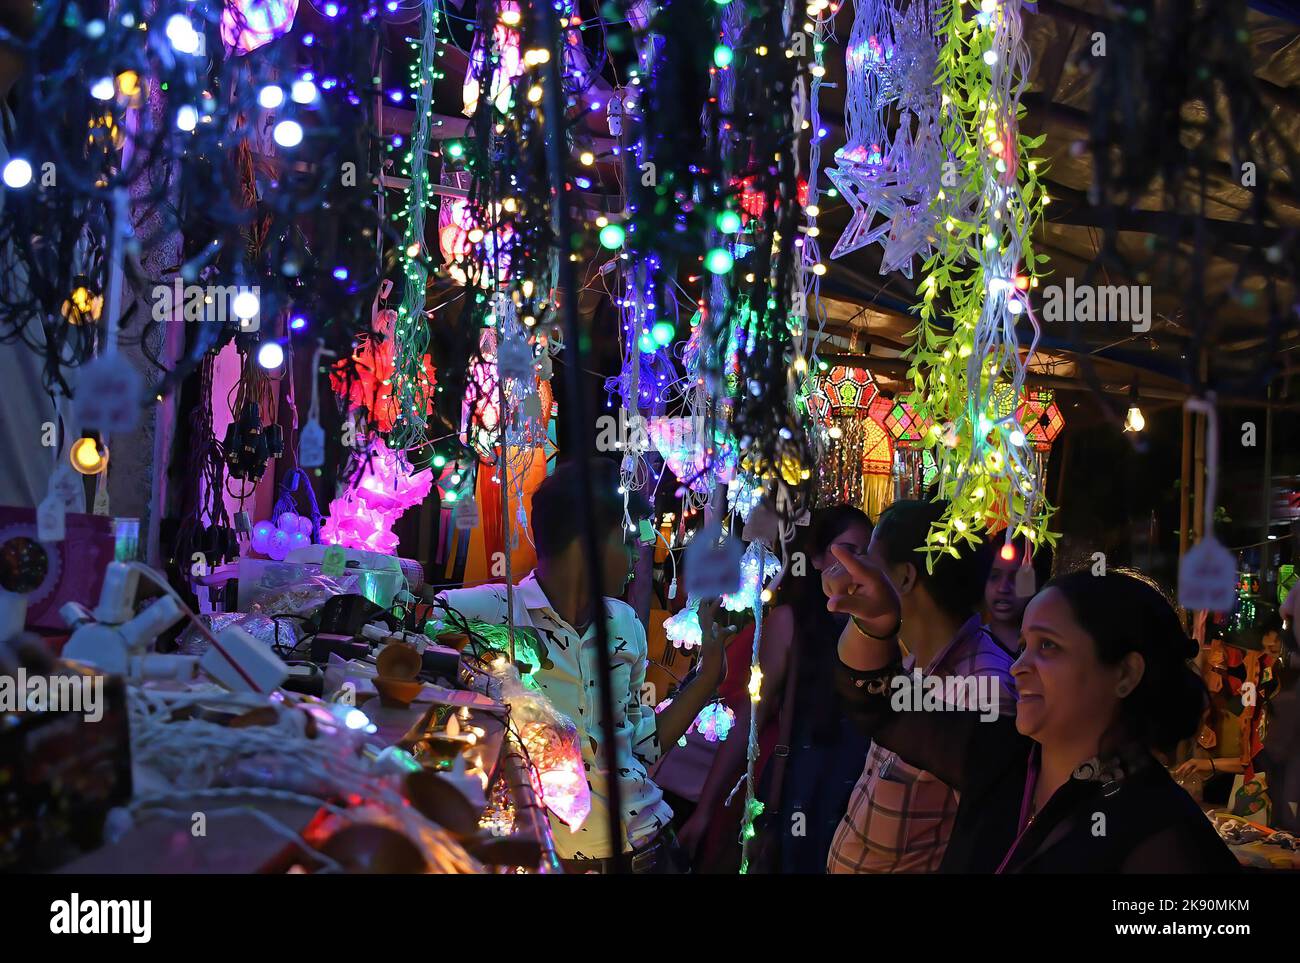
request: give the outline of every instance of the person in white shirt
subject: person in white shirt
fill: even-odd
[[[514,587],[514,624],[535,629],[547,652],[547,663],[533,676],[556,709],[570,717],[579,729],[592,804],[591,812],[575,833],[552,815],[551,821],[557,852],[569,872],[607,872],[614,853],[609,837],[607,775],[605,770],[604,729],[599,718],[599,677],[594,619],[598,611],[591,596],[589,562],[582,548],[582,514],[590,514],[601,549],[600,565],[612,666],[613,705],[623,837],[621,844],[633,872],[662,874],[687,871],[670,825],[672,812],[647,772],[666,746],[674,745],[714,694],[725,673],[725,655],[710,613],[702,613],[701,623],[708,626],[697,673],[658,714],[641,700],[648,655],[646,632],[630,606],[611,596],[621,595],[630,575],[635,534],[626,532],[624,496],[619,494],[618,466],[604,459],[590,461],[593,502],[582,502],[576,464],[563,462],[536,490],[532,500],[531,527],[538,560],[536,569]],[[509,617],[505,585],[484,585],[440,592],[425,588],[425,599],[469,619],[504,625]],[[633,526],[650,508],[637,497],[626,507]]]

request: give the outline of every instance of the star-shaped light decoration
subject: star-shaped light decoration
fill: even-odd
[[[872,108],[879,111],[891,103],[897,103],[899,110],[919,115],[932,114],[938,105],[938,94],[934,79],[938,58],[937,50],[928,12],[922,15],[928,4],[920,0],[914,0],[903,15],[895,21],[892,42],[885,43],[882,56],[866,58],[866,68],[877,76],[876,96]]]

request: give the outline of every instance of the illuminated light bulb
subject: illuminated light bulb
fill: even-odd
[[[819,276],[824,276],[827,272],[826,264],[818,262],[813,265],[812,268],[813,273]]]
[[[290,322],[290,326],[291,330],[302,330],[306,328],[308,322],[304,316],[295,316]]]
[[[731,253],[722,248],[713,248],[705,256],[704,263],[707,270],[716,275],[726,274],[734,266],[734,259]]]
[[[178,109],[176,119],[177,128],[186,132],[194,131],[198,121],[198,113],[196,108],[190,105],[184,105]]]
[[[592,166],[595,162],[595,156],[593,152],[589,150],[586,150],[581,153],[579,157],[580,162],[585,166]]]
[[[815,217],[820,214],[820,210],[819,205],[813,204],[809,204],[805,209],[806,214],[810,216]]]
[[[804,373],[807,369],[807,361],[802,357],[800,357],[795,360],[794,367],[795,371],[799,373]]]
[[[406,256],[410,259],[416,259],[420,254],[420,246],[418,242],[412,242],[405,250]]]
[[[713,61],[716,66],[721,69],[725,69],[731,65],[734,59],[734,53],[731,48],[723,44],[718,44],[713,51]]]
[[[501,12],[500,17],[501,22],[508,26],[517,26],[521,20],[521,15],[519,11],[514,9],[508,9]]]
[[[831,438],[837,440],[841,438],[843,434],[842,429],[838,426],[833,426],[829,429],[828,433]]]
[[[647,354],[654,354],[658,349],[658,345],[650,332],[643,332],[638,339],[638,345],[641,352]]]
[[[285,120],[276,124],[273,130],[273,138],[280,147],[290,148],[298,146],[303,140],[303,128],[294,120]]]
[[[460,484],[462,477],[458,471],[450,476],[450,480],[452,484]]]
[[[257,315],[260,309],[260,301],[258,295],[251,291],[245,290],[239,292],[232,301],[232,311],[240,320],[248,320]]]
[[[462,157],[464,153],[464,145],[459,141],[449,141],[446,146],[446,152],[448,156],[454,159],[458,159]]]
[[[1013,315],[1020,315],[1024,310],[1024,305],[1018,298],[1012,298],[1008,300],[1007,305],[1008,311]]]
[[[1005,542],[1000,551],[1000,558],[1005,561],[1010,561],[1014,560],[1016,553],[1014,547],[1010,542]]]
[[[82,437],[72,444],[69,453],[70,460],[74,469],[82,475],[94,475],[103,472],[107,465],[109,454],[107,448],[91,437]]]
[[[772,599],[772,592],[768,589],[763,589],[760,595],[760,599],[764,604],[769,603]]]
[[[116,87],[111,77],[102,77],[93,84],[90,89],[91,96],[98,100],[105,101],[111,100],[115,97],[116,91]]]
[[[1022,447],[1025,443],[1026,439],[1024,434],[1020,429],[1015,429],[1010,433],[1009,438],[1012,445],[1018,447]]]
[[[621,225],[609,223],[600,229],[599,238],[600,244],[607,249],[617,249],[623,245],[625,237],[625,230]]]
[[[666,346],[671,343],[675,335],[675,327],[671,322],[665,321],[659,321],[652,327],[651,332],[654,341],[660,346]]]
[[[476,227],[470,230],[467,235],[467,239],[472,243],[478,244],[484,238],[484,233],[481,229]]]
[[[3,181],[10,189],[21,189],[26,187],[31,183],[33,172],[29,162],[21,158],[13,158],[5,166],[3,172]]]
[[[284,350],[278,342],[268,341],[259,348],[257,355],[258,364],[269,371],[280,367],[284,360]]]
[[[295,103],[306,105],[315,101],[318,95],[316,85],[309,79],[302,78],[294,81],[291,86],[290,95]]]
[[[266,85],[258,92],[258,103],[263,109],[273,110],[281,106],[284,102],[285,97],[284,90],[277,85]]]
[[[737,233],[741,228],[741,218],[737,212],[728,210],[722,212],[717,215],[716,222],[718,228],[722,233],[731,234]]]
[[[539,85],[534,85],[528,90],[527,97],[530,103],[536,104],[542,99],[543,93],[543,88]]]
[[[452,503],[456,502],[458,497],[456,492],[449,492],[443,497],[443,501],[448,503]]]
[[[1137,403],[1132,403],[1127,412],[1124,424],[1124,431],[1129,432],[1141,432],[1145,426],[1145,417]]]
[[[199,51],[201,39],[187,16],[177,13],[168,18],[165,28],[165,33],[174,49],[180,53],[193,55]]]

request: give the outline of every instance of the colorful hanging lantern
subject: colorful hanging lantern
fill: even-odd
[[[898,448],[906,450],[917,450],[928,447],[932,444],[932,423],[907,402],[900,399],[894,400],[879,398],[871,407],[872,416],[878,420],[890,435]]]
[[[1038,451],[1049,451],[1065,424],[1063,415],[1054,400],[1054,394],[1050,389],[1032,388],[1026,390],[1024,399],[1017,414],[1018,420],[1028,442]]]

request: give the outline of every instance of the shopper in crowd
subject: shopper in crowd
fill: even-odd
[[[666,747],[674,744],[713,696],[726,667],[722,641],[707,617],[699,667],[693,680],[676,693],[672,703],[658,714],[639,701],[647,661],[647,634],[630,606],[617,599],[629,578],[632,554],[624,524],[625,504],[615,463],[597,458],[589,462],[593,498],[583,501],[576,463],[563,463],[539,485],[532,498],[531,526],[538,559],[536,569],[514,587],[515,624],[535,630],[547,652],[547,663],[533,675],[550,702],[578,726],[592,802],[592,810],[576,833],[554,818],[551,822],[558,853],[570,872],[604,872],[612,869],[613,845],[608,836],[608,796],[603,727],[600,718],[595,618],[606,618],[613,669],[614,721],[624,837],[620,842],[634,873],[670,873],[684,870],[685,864],[669,824],[673,813],[647,771]],[[504,585],[484,586],[425,595],[434,605],[465,619],[504,625],[508,621],[507,595]],[[592,597],[580,521],[585,513],[595,525],[605,597],[602,604]],[[625,508],[634,522],[648,514],[648,506],[633,497]]]
[[[1030,603],[1023,619],[1021,652],[1013,667],[1018,693],[1015,720],[984,721],[971,711],[901,711],[890,703],[891,680],[899,673],[899,635],[908,631],[907,611],[891,577],[874,557],[858,558],[836,551],[844,570],[833,573],[830,610],[852,616],[839,642],[841,691],[875,741],[930,769],[960,792],[961,803],[942,868],[948,871],[1044,873],[1228,872],[1238,865],[1190,796],[1177,786],[1152,751],[1169,749],[1196,731],[1205,701],[1205,687],[1189,664],[1197,648],[1184,632],[1178,615],[1154,583],[1137,573],[1114,569],[1102,577],[1085,570],[1054,578]]]
[[[1012,660],[983,627],[978,613],[988,569],[985,550],[962,545],[955,556],[945,552],[936,557],[931,570],[921,550],[946,507],[945,502],[903,501],[890,506],[880,517],[865,556],[889,584],[890,598],[898,603],[902,617],[901,638],[908,651],[903,666],[911,686],[920,694],[919,676],[960,684],[987,716],[1012,713],[1015,699],[1010,670]],[[832,843],[827,866],[831,873],[932,872],[941,865],[957,811],[958,797],[953,787],[917,758],[875,740]],[[827,568],[828,585],[834,587],[843,576],[841,560],[855,556],[836,546],[831,550],[840,562]],[[890,623],[896,638],[900,628]]]
[[[834,560],[828,552],[833,544],[855,554],[865,550],[873,529],[869,518],[855,507],[843,505],[817,510],[808,526],[800,528],[789,552],[790,565],[778,589],[776,604],[763,619],[760,646],[762,689],[757,714],[760,753],[754,767],[765,809],[759,821],[759,833],[751,847],[749,872],[822,873],[832,837],[862,766],[868,743],[841,711],[833,690],[837,640],[846,619],[828,612],[820,573]],[[755,630],[751,624],[727,645],[727,675],[719,690],[724,703],[736,714],[732,736],[719,744],[696,807],[679,835],[699,872],[733,873],[739,870],[741,851],[738,837],[745,800],[743,790],[726,801],[745,771],[752,702],[748,690]]]
[[[988,551],[992,560],[985,586],[984,604],[985,610],[985,623],[996,642],[1014,658],[1018,651],[1021,623],[1026,606],[1038,587],[1045,583],[1050,576],[1051,566],[1050,549],[1042,548],[1032,554],[1027,575],[1021,574],[1025,567],[1025,539],[1006,540],[1003,534],[990,537]],[[1033,582],[1026,584],[1025,579],[1031,576]]]

